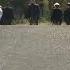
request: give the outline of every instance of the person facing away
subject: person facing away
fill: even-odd
[[[55,3],[54,6],[53,10],[52,8],[51,18],[51,22],[56,25],[61,25],[62,21],[63,14],[60,8],[59,9],[60,5],[59,3]]]
[[[69,24],[70,26],[70,2],[68,2],[67,5],[67,7],[64,12],[64,20],[68,26]]]
[[[33,24],[38,25],[38,22],[40,14],[40,10],[39,5],[35,3],[31,3],[29,6],[29,12],[28,10],[30,18],[29,17],[30,23],[31,26]]]

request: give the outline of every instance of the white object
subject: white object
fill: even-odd
[[[3,13],[2,6],[0,6],[0,20],[1,20]]]
[[[55,3],[54,6],[59,5],[57,6],[61,5],[59,3]]]
[[[69,5],[70,5],[70,2],[66,3]]]
[[[1,8],[2,8],[1,4],[0,7]]]

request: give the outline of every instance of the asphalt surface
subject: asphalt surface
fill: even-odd
[[[7,25],[3,26],[0,26],[0,70],[70,70],[70,26],[65,26],[67,25],[61,26],[48,25],[46,26],[31,26],[27,25],[28,26],[19,25],[5,26]]]

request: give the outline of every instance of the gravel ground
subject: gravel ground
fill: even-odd
[[[17,25],[14,25],[10,26],[0,26],[0,70],[70,70],[70,26],[65,26],[67,25],[61,26],[50,25],[44,26],[32,26],[26,25],[28,26]]]

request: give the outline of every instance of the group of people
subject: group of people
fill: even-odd
[[[67,7],[64,11],[64,13],[61,8],[60,10],[60,4],[59,3],[55,3],[54,6],[53,10],[52,8],[51,16],[51,20],[52,24],[59,25],[63,24],[62,23],[63,18],[64,18],[64,22],[65,21],[67,25],[70,25],[70,2],[68,2],[67,5]],[[33,2],[29,4],[28,3],[28,8],[26,17],[29,17],[27,18],[29,21],[31,26],[32,25],[38,25],[38,23],[40,16],[40,8],[39,4],[38,4],[34,2]],[[11,23],[14,18],[14,14],[12,8],[8,6],[4,7],[0,6],[0,25],[11,25]]]
[[[54,6],[54,7],[51,14],[51,22],[56,25],[61,25],[62,24],[62,20],[64,20],[68,26],[69,24],[70,26],[70,2],[68,2],[67,5],[67,7],[64,11],[64,13],[60,8],[60,4],[59,3],[55,3]]]
[[[38,21],[40,16],[40,9],[39,4],[34,3],[36,2],[32,2],[29,4],[28,5],[27,15],[25,15],[29,21],[30,25],[34,25],[32,24],[37,25],[38,25]],[[14,20],[14,16],[13,9],[11,7],[7,6],[3,7],[0,5],[0,25],[11,25],[13,18]]]
[[[0,25],[11,25],[12,21],[14,18],[13,9],[10,7],[9,6],[3,7],[0,5]]]
[[[70,1],[69,3],[68,1],[67,6],[63,12],[61,8],[60,9],[60,4],[58,3],[56,3],[52,6],[54,6],[51,13],[51,20],[52,24],[59,25],[61,25],[63,20],[65,21],[67,25],[70,25]],[[40,10],[39,5],[35,3],[31,3],[30,5],[29,3],[28,9],[28,13],[30,25],[34,24],[37,25],[38,25],[38,23],[40,15]]]

